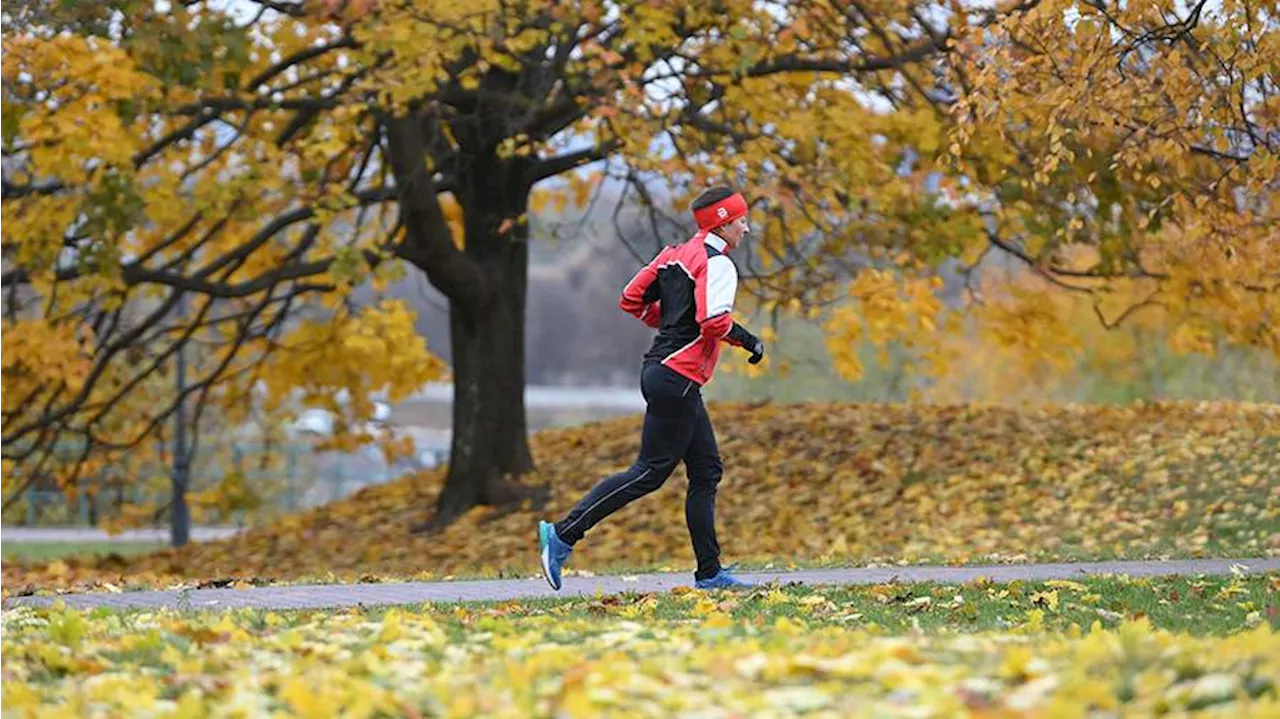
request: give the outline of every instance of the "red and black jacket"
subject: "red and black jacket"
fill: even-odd
[[[625,286],[619,302],[620,308],[660,331],[643,361],[661,363],[702,386],[711,379],[719,356],[721,340],[738,347],[753,348],[758,338],[734,322],[731,314],[737,285],[737,269],[725,252],[725,241],[712,233],[700,230],[691,240],[679,245],[665,248]]]

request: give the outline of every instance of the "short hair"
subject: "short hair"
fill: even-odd
[[[735,193],[730,187],[721,185],[708,188],[699,194],[694,200],[691,206],[691,210],[695,212],[699,210],[717,203],[734,195]]]

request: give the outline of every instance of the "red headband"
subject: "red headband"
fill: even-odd
[[[699,230],[711,230],[726,224],[746,215],[748,211],[748,205],[741,194],[735,193],[729,197],[709,206],[694,210],[694,216]]]

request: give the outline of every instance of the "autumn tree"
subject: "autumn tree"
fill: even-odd
[[[1276,40],[1275,4],[1027,1],[988,7],[956,2],[667,2],[292,2],[251,0],[243,17],[203,2],[40,5],[6,25],[4,81],[5,459],[40,463],[59,436],[118,451],[139,444],[173,408],[147,388],[181,345],[202,342],[218,349],[191,392],[239,407],[252,386],[265,383],[276,403],[301,386],[315,402],[382,388],[405,393],[439,371],[395,303],[358,311],[344,301],[351,286],[414,267],[449,299],[455,393],[452,462],[432,525],[441,526],[476,504],[514,504],[538,493],[512,479],[534,468],[525,436],[523,338],[530,212],[541,203],[591,193],[582,170],[590,165],[627,180],[660,213],[675,214],[708,181],[729,181],[752,196],[757,228],[745,260],[746,287],[765,312],[790,308],[824,320],[836,366],[856,375],[847,350],[857,338],[909,342],[934,369],[948,360],[940,331],[955,324],[936,297],[935,266],[999,253],[1023,261],[1045,280],[1043,291],[1087,295],[1105,324],[1157,309],[1179,343],[1216,337],[1278,350],[1275,226]],[[1054,319],[1042,302],[973,293],[978,315],[1012,344],[1052,352]]]
[[[335,95],[301,101],[287,89],[350,88],[351,76],[326,85],[336,68],[299,81],[296,64],[324,53],[308,46],[325,30],[300,31],[289,17],[244,22],[198,6],[158,9],[151,4],[31,4],[6,17],[4,95],[4,368],[3,423],[6,507],[34,482],[53,478],[64,486],[108,464],[126,473],[161,457],[156,441],[185,400],[188,412],[181,420],[194,426],[214,414],[229,428],[261,412],[280,411],[294,395],[335,411],[348,428],[372,414],[374,390],[402,397],[444,370],[412,330],[412,315],[401,303],[383,302],[357,310],[346,303],[346,291],[376,269],[375,285],[389,277],[375,234],[392,233],[396,219],[386,208],[394,187],[370,182],[373,148],[367,145],[328,155],[333,143],[361,130],[345,126]],[[180,352],[188,359],[188,380],[179,393],[172,377]],[[324,106],[338,114],[324,120],[314,114]]]
[[[5,455],[36,477],[58,439],[76,437],[87,461],[95,449],[123,451],[140,445],[173,412],[161,374],[181,347],[192,342],[220,343],[218,358],[188,391],[244,404],[248,386],[265,380],[277,401],[297,385],[326,398],[345,388],[356,398],[385,383],[404,391],[432,375],[429,362],[404,335],[404,314],[393,307],[353,314],[343,304],[344,289],[403,260],[422,271],[450,299],[455,405],[451,474],[439,502],[438,525],[477,503],[508,504],[530,493],[507,478],[532,469],[523,413],[523,323],[527,257],[527,213],[533,185],[611,155],[645,157],[664,136],[682,154],[686,137],[709,144],[698,153],[723,157],[735,134],[705,109],[722,104],[718,95],[746,78],[793,77],[794,92],[804,92],[800,73],[888,68],[897,60],[849,51],[836,68],[825,55],[841,30],[810,20],[802,33],[766,52],[767,43],[794,21],[745,2],[696,9],[665,3],[494,3],[413,3],[343,6],[264,3],[243,20],[200,3],[163,8],[145,4],[49,6],[19,20],[6,41],[6,136],[12,167],[5,177],[7,321]],[[321,308],[319,319],[290,322],[291,315]],[[685,90],[698,94],[696,103],[678,100]]]

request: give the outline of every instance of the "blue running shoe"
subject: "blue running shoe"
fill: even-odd
[[[564,542],[558,537],[554,525],[544,521],[540,521],[538,527],[540,558],[544,576],[552,588],[557,591],[561,589],[561,567],[572,551],[572,546]]]
[[[745,589],[754,587],[755,585],[738,579],[728,572],[728,570],[722,568],[716,575],[708,578],[696,580],[696,588],[705,590],[720,589]]]

